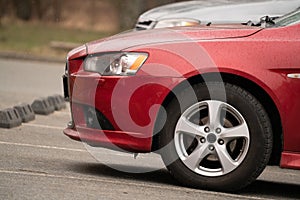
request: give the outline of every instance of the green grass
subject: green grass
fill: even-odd
[[[60,27],[52,25],[32,24],[15,24],[11,25],[4,25],[0,26],[0,51],[11,51],[19,53],[25,53],[34,55],[39,56],[46,56],[60,58],[65,58],[67,51],[58,50],[50,47],[51,41],[57,41],[74,43],[83,44],[87,42],[105,37],[110,35],[113,33],[106,33],[94,31],[67,29]]]

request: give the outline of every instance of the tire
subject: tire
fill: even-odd
[[[227,83],[217,83],[211,82],[204,84],[196,84],[190,89],[181,90],[170,102],[166,108],[167,116],[166,122],[158,137],[160,148],[160,153],[166,166],[175,179],[184,185],[189,187],[214,190],[219,191],[236,191],[245,187],[254,181],[261,173],[267,165],[272,149],[272,132],[269,118],[263,107],[255,97],[245,90],[238,86]]]

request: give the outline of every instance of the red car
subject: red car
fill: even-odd
[[[299,10],[274,21],[266,17],[261,26],[214,26],[175,28],[125,33],[109,38],[89,43],[74,50],[69,53],[64,79],[65,95],[70,101],[73,120],[63,132],[72,139],[84,142],[92,146],[137,153],[159,152],[171,174],[183,184],[191,187],[225,191],[233,191],[241,189],[255,180],[268,164],[289,168],[300,169],[300,128],[299,124],[300,112],[300,12]]]

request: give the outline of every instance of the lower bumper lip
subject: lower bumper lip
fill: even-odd
[[[136,136],[140,133],[126,132],[118,131],[98,130],[85,127],[76,126],[76,130],[69,128],[64,129],[64,134],[72,139],[77,141],[81,141],[95,147],[103,147],[108,148],[114,150],[134,152],[138,152],[147,153],[151,151],[152,138],[150,137],[145,138]]]

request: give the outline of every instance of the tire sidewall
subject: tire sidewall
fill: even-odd
[[[198,102],[209,100],[217,100],[225,102],[235,108],[244,118],[248,126],[250,141],[248,151],[243,161],[236,169],[229,173],[221,176],[211,177],[203,176],[192,171],[188,168],[185,165],[178,157],[174,143],[174,135],[176,126],[179,119],[183,112],[191,106],[196,103],[194,99],[189,97],[192,90],[184,90],[176,97],[184,99],[184,103],[180,103],[180,109],[178,109],[178,101],[175,99],[171,101],[166,110],[168,115],[167,121],[160,138],[160,142],[164,147],[161,152],[163,160],[174,177],[182,183],[191,187],[202,188],[207,188],[215,190],[231,191],[242,188],[252,182],[261,172],[266,165],[269,158],[269,154],[271,134],[269,121],[266,113],[260,103],[250,94],[241,88],[230,84],[216,83],[208,83],[206,84],[198,84],[193,86],[193,90],[196,95]]]

